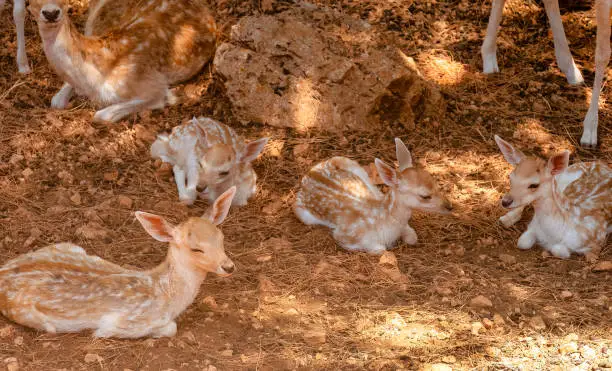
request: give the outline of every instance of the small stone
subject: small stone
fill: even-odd
[[[223,356],[226,357],[231,357],[233,354],[233,350],[231,349],[226,349],[219,353]]]
[[[581,347],[580,352],[583,357],[587,359],[592,359],[596,357],[597,355],[597,351],[587,345],[585,345]]]
[[[18,346],[19,346],[23,345],[24,341],[24,338],[21,336],[17,336],[14,340],[14,344]]]
[[[116,170],[109,172],[105,172],[103,175],[104,180],[107,181],[115,181],[117,180],[119,176],[119,172]]]
[[[474,308],[489,308],[493,306],[491,300],[486,297],[482,295],[479,295],[470,300],[470,306]]]
[[[510,265],[515,264],[517,260],[515,256],[507,254],[501,254],[500,253],[499,258],[503,263]]]
[[[546,329],[546,324],[541,316],[535,316],[530,319],[529,322],[530,327],[535,330],[542,330]]]
[[[486,354],[490,357],[495,358],[499,357],[501,354],[502,353],[500,349],[496,347],[492,346],[487,346],[485,349]]]
[[[70,197],[70,199],[74,205],[80,205],[82,201],[82,199],[79,193],[78,192],[74,194]]]
[[[456,357],[455,357],[451,355],[447,355],[449,356],[445,356],[442,358],[442,362],[449,364],[453,364],[457,362]]]
[[[397,267],[398,264],[397,259],[394,253],[390,251],[385,251],[382,255],[379,260],[379,265],[385,265],[393,267]]]
[[[88,364],[91,363],[100,362],[102,361],[102,357],[101,357],[97,354],[87,353],[84,358],[84,362]]]
[[[219,307],[218,306],[214,297],[212,296],[206,296],[202,301],[203,304],[207,305],[210,309],[215,310]]]
[[[303,338],[306,343],[312,346],[320,345],[326,343],[326,332],[321,330],[312,330],[304,333]]]
[[[567,290],[563,290],[560,295],[562,299],[568,299],[572,297],[573,295],[573,293]]]
[[[423,367],[423,371],[452,371],[452,367],[444,363],[436,363],[434,364],[425,364]]]
[[[0,338],[4,338],[9,337],[14,335],[15,331],[15,330],[14,326],[8,325],[7,325],[0,329]]]
[[[578,352],[578,346],[576,342],[572,341],[561,345],[559,348],[559,352],[564,355]]]
[[[608,271],[612,271],[612,261],[602,261],[594,265],[592,269],[595,272],[601,272]]]
[[[264,255],[262,255],[257,257],[256,260],[261,263],[270,261],[272,259],[272,255],[268,254]]]
[[[22,171],[22,175],[26,178],[30,177],[33,173],[33,170],[29,168],[26,168],[26,169]]]
[[[120,195],[117,199],[120,206],[127,209],[131,209],[133,204],[133,200],[129,197],[124,195]]]
[[[16,357],[10,357],[3,360],[6,366],[7,371],[18,371],[19,369],[19,363]]]
[[[482,323],[480,322],[473,322],[471,325],[471,333],[476,336],[480,334],[479,333],[484,327]]]

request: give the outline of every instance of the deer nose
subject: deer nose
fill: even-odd
[[[507,197],[503,197],[501,202],[502,206],[508,209],[513,202],[512,198]]]
[[[235,270],[235,266],[233,262],[229,261],[222,264],[221,267],[227,274],[232,274]]]
[[[42,10],[42,13],[46,20],[50,22],[56,22],[59,17],[60,13],[60,9],[55,9],[53,10]]]
[[[451,202],[449,201],[445,201],[444,206],[447,211],[452,211],[454,207],[453,206]]]

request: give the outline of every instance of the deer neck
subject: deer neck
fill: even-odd
[[[544,182],[541,183],[540,187],[542,187],[542,193],[538,199],[533,202],[534,209],[536,214],[545,215],[552,215],[557,214],[561,215],[562,211],[558,204],[557,200],[555,198],[554,189],[553,191],[554,183],[552,178]]]
[[[101,66],[104,66],[108,56],[104,52],[104,45],[98,38],[85,36],[79,33],[75,26],[66,17],[58,27],[50,27],[44,24],[38,24],[46,57],[58,75],[66,82],[72,85],[79,93],[88,96],[91,100],[111,103],[115,99],[114,92],[106,92],[104,74]]]
[[[151,271],[150,273],[155,282],[155,286],[159,289],[160,294],[164,296],[167,300],[168,306],[167,310],[173,318],[177,316],[189,306],[195,299],[198,293],[200,286],[206,277],[206,273],[198,271],[187,258],[180,253],[178,248],[171,243],[166,259],[162,264]]]
[[[396,189],[392,189],[383,197],[383,205],[389,216],[400,224],[407,224],[411,216],[411,208],[407,205],[401,202],[401,199],[398,194]]]

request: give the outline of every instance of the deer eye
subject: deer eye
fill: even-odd
[[[527,188],[532,189],[537,189],[539,186],[539,184],[532,184]]]
[[[420,197],[424,200],[429,200],[433,197],[430,195],[421,195]]]
[[[222,171],[224,172],[220,172],[219,175],[219,176],[224,177],[228,175],[229,173],[229,171]]]
[[[191,249],[192,253],[193,252],[204,254],[205,253],[201,250],[197,249]]]

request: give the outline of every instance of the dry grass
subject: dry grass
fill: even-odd
[[[220,369],[417,369],[443,360],[460,369],[533,369],[610,367],[612,274],[591,272],[591,265],[577,256],[565,261],[543,256],[539,248],[519,252],[514,245],[528,218],[509,230],[498,225],[498,199],[506,188],[509,169],[495,147],[492,134],[499,134],[532,153],[545,154],[570,148],[574,160],[602,159],[612,164],[611,108],[603,104],[600,114],[600,149],[588,152],[576,146],[587,107],[589,87],[569,87],[557,69],[542,7],[530,1],[510,1],[506,7],[499,50],[501,73],[487,78],[480,73],[479,49],[489,12],[489,3],[433,1],[318,1],[374,23],[373,31],[417,60],[426,76],[440,84],[449,107],[441,122],[422,122],[409,132],[394,124],[374,133],[323,133],[314,129],[303,133],[235,122],[221,88],[207,69],[194,80],[177,88],[184,102],[161,112],[140,115],[115,125],[92,125],[93,108],[85,99],[76,100],[68,111],[50,111],[47,106],[60,83],[45,61],[33,21],[27,20],[28,51],[35,73],[26,77],[17,75],[14,60],[16,42],[8,10],[0,18],[0,115],[0,262],[53,242],[71,241],[104,258],[128,266],[148,268],[164,259],[165,245],[152,241],[134,220],[132,211],[140,209],[159,213],[176,222],[206,210],[202,200],[189,208],[179,205],[171,174],[148,158],[148,148],[155,135],[195,115],[208,115],[226,122],[250,139],[270,135],[272,144],[256,163],[260,189],[250,205],[232,212],[223,226],[228,251],[239,271],[229,279],[211,277],[203,284],[201,296],[179,319],[179,334],[172,339],[122,341],[93,339],[87,334],[49,335],[21,328],[0,317],[0,361],[15,356],[24,370],[57,369],[205,369],[211,364]],[[303,226],[289,210],[300,175],[316,162],[334,155],[347,155],[367,165],[377,156],[392,162],[394,136],[401,137],[419,161],[434,174],[459,209],[457,217],[416,214],[412,222],[420,238],[417,247],[400,246],[395,252],[400,272],[378,263],[378,257],[347,253],[338,248],[326,229]],[[570,12],[563,16],[575,58],[591,84],[595,27],[590,12]],[[254,13],[269,2],[218,1],[215,8],[226,33],[237,18]],[[480,294],[490,299],[494,307],[481,311],[469,307],[470,300]],[[83,22],[84,4],[73,2],[75,18]],[[122,207],[116,198],[127,195],[134,202],[131,208]],[[474,334],[477,324],[497,319],[493,325]],[[610,260],[612,251],[609,241],[600,258]],[[85,363],[87,353],[101,356],[95,363]],[[578,344],[578,353],[560,354],[573,346]],[[275,11],[291,4],[273,1]],[[547,327],[537,327],[536,317],[542,317]],[[315,342],[322,332],[327,335],[324,343]]]

